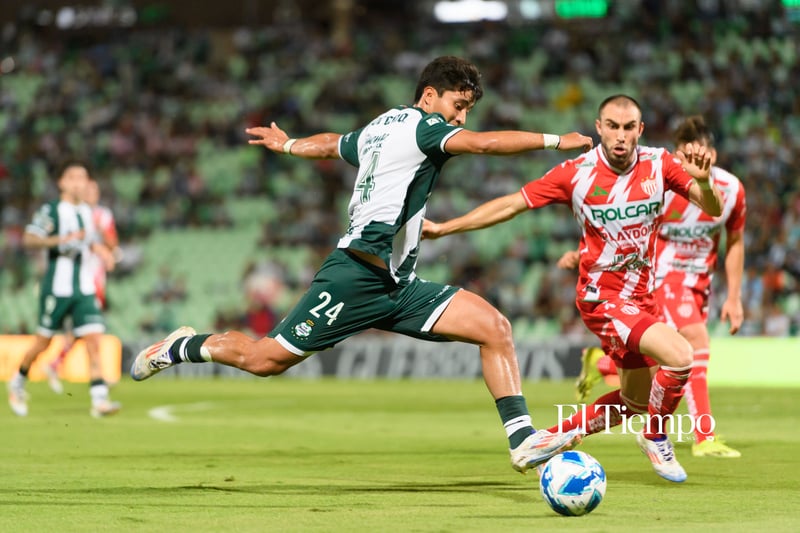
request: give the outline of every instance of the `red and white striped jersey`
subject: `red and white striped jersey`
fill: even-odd
[[[104,242],[117,241],[117,233],[114,216],[111,210],[107,207],[101,205],[92,206],[92,214],[95,226],[103,241]]]
[[[100,242],[105,243],[116,243],[118,239],[114,215],[108,207],[96,205],[91,208],[93,222]],[[96,290],[99,292],[105,288],[106,282],[106,268],[99,256],[93,253],[89,253],[86,258],[94,272]]]
[[[635,162],[620,175],[613,170],[603,155],[601,145],[591,151],[552,169],[541,178],[530,182],[523,187],[521,192],[530,208],[538,208],[553,203],[569,204],[582,229],[577,297],[581,301],[600,301],[616,298],[630,298],[650,293],[654,288],[655,241],[663,210],[666,190],[672,190],[687,197],[692,178],[682,168],[678,159],[664,149],[642,146],[637,147]]]
[[[739,179],[730,173],[717,167],[712,167],[711,178],[721,193],[723,204],[722,214],[717,217],[712,217],[682,197],[671,193],[667,193],[663,220],[658,237],[656,264],[656,284],[660,284],[667,279],[670,284],[680,284],[698,290],[708,292],[718,258],[719,243],[723,227],[729,232],[741,231],[744,227],[746,215],[745,191]]]

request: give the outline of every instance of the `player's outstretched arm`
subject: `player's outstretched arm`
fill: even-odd
[[[65,244],[83,240],[85,236],[85,230],[78,230],[65,235],[54,235],[44,236],[26,231],[23,235],[23,247],[30,249],[49,248],[53,248]]]
[[[252,127],[245,130],[248,134],[258,138],[248,140],[250,145],[260,145],[274,152],[287,154],[309,159],[339,159],[338,144],[341,134],[329,132],[317,134],[303,138],[291,138],[273,121],[269,127]]]
[[[715,185],[710,183],[710,176],[712,156],[712,151],[697,143],[686,144],[683,150],[679,150],[675,152],[685,171],[695,179],[689,190],[689,199],[711,216],[719,216],[722,212],[722,201],[721,196]]]
[[[512,155],[534,150],[548,149],[567,150],[581,149],[585,152],[591,149],[593,145],[592,139],[579,133],[574,132],[563,135],[556,135],[522,131],[500,131],[478,132],[467,130],[461,130],[446,141],[445,149],[449,154],[462,154],[466,153],[496,155]]]
[[[436,223],[426,219],[423,223],[422,235],[424,239],[435,239],[446,235],[476,230],[491,226],[509,220],[521,212],[526,211],[528,207],[521,192],[516,192],[490,201],[481,205],[464,215],[441,223]]]

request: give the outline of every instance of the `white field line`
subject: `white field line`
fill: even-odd
[[[215,405],[211,402],[198,402],[196,403],[158,406],[153,408],[148,411],[148,416],[156,420],[163,422],[178,422],[179,419],[176,413],[186,413],[210,410]]]

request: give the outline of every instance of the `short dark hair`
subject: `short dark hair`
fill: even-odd
[[[87,164],[81,160],[73,158],[69,158],[64,160],[60,162],[56,168],[56,172],[55,176],[56,180],[60,180],[61,178],[69,168],[76,167],[80,167],[86,169],[90,176],[89,168]]]
[[[414,101],[419,101],[425,88],[431,85],[440,95],[446,91],[454,91],[458,92],[473,91],[473,102],[477,102],[483,95],[483,89],[481,85],[481,75],[475,65],[461,58],[453,56],[442,56],[433,60],[425,67],[420,75],[416,89]]]
[[[705,122],[704,118],[699,115],[693,115],[682,120],[675,129],[673,133],[673,140],[676,146],[679,146],[686,143],[697,142],[703,143],[710,147],[714,147],[714,136],[712,132]]]
[[[604,99],[601,103],[598,108],[598,116],[602,113],[603,109],[608,105],[613,103],[625,105],[634,105],[639,111],[640,115],[642,114],[642,110],[640,104],[632,97],[628,95],[624,94],[614,94]]]

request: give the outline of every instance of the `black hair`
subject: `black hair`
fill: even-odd
[[[702,116],[698,115],[694,115],[686,118],[680,122],[673,133],[673,140],[676,146],[679,146],[686,143],[697,142],[703,143],[710,147],[714,147],[714,136],[712,132],[705,122]]]
[[[471,90],[473,102],[477,102],[483,95],[483,89],[481,85],[481,75],[475,65],[461,58],[453,56],[442,56],[433,60],[425,67],[420,75],[415,94],[414,101],[418,102],[425,88],[429,86],[434,88],[440,95],[447,91],[465,92]]]
[[[56,180],[60,180],[68,169],[74,167],[78,167],[86,169],[88,174],[89,170],[88,165],[84,162],[78,159],[71,158],[64,160],[57,165],[55,176]]]
[[[609,104],[613,103],[625,105],[626,104],[633,105],[639,110],[640,116],[642,112],[640,104],[632,97],[624,94],[616,94],[608,97],[604,99],[601,103],[598,108],[598,116],[602,113],[603,109]]]

